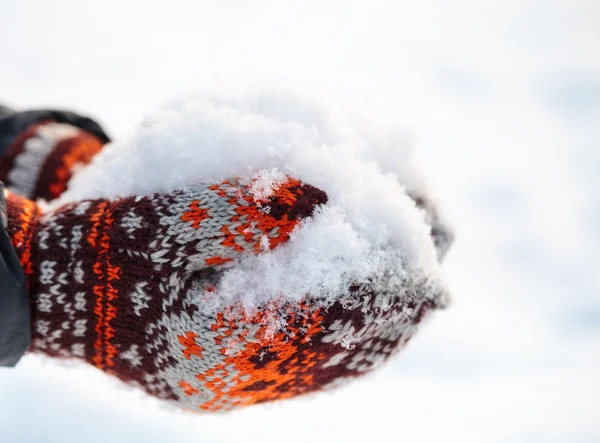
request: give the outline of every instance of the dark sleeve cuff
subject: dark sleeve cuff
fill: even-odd
[[[15,366],[31,345],[31,314],[26,280],[24,272],[6,231],[6,204],[3,185],[0,181],[0,366],[11,367]]]

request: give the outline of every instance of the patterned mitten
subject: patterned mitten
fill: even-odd
[[[381,288],[367,281],[354,284],[332,304],[322,304],[317,295],[308,295],[299,303],[283,297],[249,312],[231,307],[215,312],[202,308],[213,297],[219,297],[217,286],[221,274],[245,254],[256,254],[285,242],[301,219],[311,215],[317,205],[327,203],[326,193],[291,178],[264,201],[257,205],[252,186],[233,181],[193,186],[177,192],[109,201],[105,200],[84,201],[44,214],[34,202],[10,193],[7,199],[9,233],[28,278],[32,303],[32,350],[56,357],[78,357],[123,380],[141,387],[148,393],[191,410],[217,411],[295,396],[327,388],[374,369],[406,344],[426,314],[441,305],[441,297],[433,296],[427,284],[406,279]]]
[[[273,347],[262,349],[266,337],[259,324],[250,319],[245,323],[226,320],[223,314],[208,318],[199,314],[198,305],[188,297],[192,284],[209,284],[221,268],[231,266],[242,254],[255,254],[285,242],[301,219],[311,215],[315,207],[328,201],[324,192],[293,179],[289,179],[266,200],[256,203],[251,186],[235,180],[212,184],[200,184],[172,193],[113,200],[90,200],[68,205],[44,214],[35,202],[9,192],[7,196],[8,232],[27,276],[32,306],[32,350],[58,357],[78,357],[124,380],[138,384],[151,394],[188,405],[202,405],[207,409],[232,406],[222,398],[227,387],[239,382],[242,392],[272,391],[269,380],[254,383],[271,369],[265,365],[281,352],[293,351],[294,345],[286,339],[274,337]],[[308,318],[290,319],[289,331],[295,330],[304,343],[318,330],[319,312],[312,312]],[[302,364],[302,350],[289,371],[289,375],[309,367]],[[278,384],[277,392],[296,392],[296,388]],[[243,398],[233,395],[230,402],[247,403]]]
[[[77,168],[88,164],[109,139],[95,122],[87,118],[71,113],[59,111],[27,111],[0,117],[0,178],[10,190],[31,199],[39,199],[52,200],[64,192],[72,175]]]

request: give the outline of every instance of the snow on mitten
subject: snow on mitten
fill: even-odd
[[[32,350],[56,357],[77,357],[125,381],[136,383],[153,395],[189,406],[217,409],[248,402],[235,394],[236,382],[243,393],[272,391],[268,363],[286,349],[295,353],[293,346],[275,337],[272,347],[261,350],[261,343],[266,339],[258,323],[236,324],[225,320],[223,313],[209,318],[198,314],[198,307],[186,295],[193,284],[210,282],[213,274],[245,254],[255,254],[283,243],[301,220],[311,215],[316,206],[327,202],[326,193],[289,177],[271,196],[257,205],[250,185],[235,180],[191,186],[173,193],[108,200],[90,200],[66,205],[46,213],[34,202],[11,192],[7,193],[8,232],[27,276],[32,306]],[[289,327],[306,339],[315,333],[320,316],[318,312],[311,312],[308,318],[290,321]],[[302,352],[294,362],[288,361],[287,378],[310,367],[304,365]],[[276,386],[283,396],[297,389],[280,383]],[[298,381],[310,384],[309,380],[299,376]],[[232,396],[226,395],[228,385],[232,388]]]
[[[406,193],[415,203],[417,207],[424,211],[426,223],[430,226],[430,234],[436,250],[438,259],[441,263],[450,249],[454,241],[454,234],[448,222],[437,206],[436,203],[425,191],[421,190],[419,192],[415,191],[410,191]]]
[[[53,200],[64,192],[72,175],[77,168],[88,164],[109,139],[95,122],[89,119],[72,113],[59,111],[27,111],[0,117],[0,180],[4,182],[10,190],[31,199]]]

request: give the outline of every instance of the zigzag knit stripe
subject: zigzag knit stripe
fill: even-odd
[[[14,142],[14,146],[9,147],[9,150],[14,149],[14,152],[21,152],[14,157],[14,163],[12,168],[8,174],[8,186],[23,195],[29,198],[33,197],[43,165],[50,154],[61,140],[75,137],[80,131],[76,128],[70,125],[55,123],[42,123],[30,128],[20,137]]]
[[[78,167],[86,165],[91,162],[98,152],[102,151],[103,145],[95,136],[84,131],[78,130],[77,134],[72,137],[67,137],[58,141],[55,147],[47,157],[41,169],[34,193],[36,198],[43,198],[49,201],[58,197],[67,189],[67,185],[74,172]]]
[[[102,145],[98,139],[74,126],[68,124],[49,122],[41,122],[30,127],[16,138],[9,147],[4,158],[0,162],[0,178],[4,178],[9,189],[29,198],[43,198],[49,201],[64,192],[75,167],[79,164],[87,164],[102,149]]]

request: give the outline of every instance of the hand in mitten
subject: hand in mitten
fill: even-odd
[[[77,168],[88,164],[110,139],[93,120],[73,113],[61,111],[36,111],[14,112],[5,111],[0,117],[0,181],[4,182],[10,190],[31,199],[39,199],[52,200],[64,192],[70,179]]]
[[[426,290],[417,286],[382,290],[366,282],[349,287],[346,295],[325,308],[310,296],[301,302],[277,301],[253,313],[226,309],[211,315],[200,309],[191,287],[200,285],[209,293],[218,280],[219,270],[246,254],[256,254],[285,242],[299,221],[328,199],[322,191],[290,179],[258,206],[250,188],[235,181],[193,186],[173,193],[111,201],[99,200],[71,204],[44,215],[34,202],[10,193],[8,197],[8,230],[28,278],[32,305],[32,350],[57,357],[78,357],[121,379],[139,385],[149,393],[193,410],[221,410],[288,397],[319,390],[374,368],[406,343],[425,314],[437,306],[434,300],[419,296]]]
[[[310,216],[317,205],[327,203],[326,193],[291,178],[260,204],[256,203],[251,186],[232,181],[194,186],[174,193],[113,200],[82,201],[43,215],[36,203],[13,194],[8,195],[8,228],[28,279],[32,304],[32,350],[57,357],[78,357],[111,374],[143,388],[148,393],[189,409],[214,411],[299,395],[329,387],[373,369],[407,342],[426,313],[437,306],[435,298],[422,297],[428,290],[417,285],[382,289],[363,281],[348,288],[347,294],[326,307],[310,296],[300,302],[278,300],[253,312],[236,311],[233,307],[210,315],[201,309],[192,287],[200,286],[209,294],[217,282],[220,270],[246,254],[256,254],[285,242],[303,217]]]
[[[28,276],[33,310],[33,350],[57,357],[77,357],[128,382],[137,384],[152,395],[193,410],[224,410],[239,406],[290,397],[334,386],[374,368],[408,342],[422,318],[442,303],[425,281],[411,276],[382,286],[378,279],[357,281],[341,296],[323,302],[317,290],[300,301],[284,295],[247,311],[234,306],[206,309],[213,301],[225,299],[220,292],[227,267],[286,241],[291,230],[320,203],[326,203],[324,193],[292,180],[281,186],[269,200],[258,205],[250,188],[235,181],[191,187],[174,193],[111,201],[99,200],[71,204],[43,215],[36,203],[12,194],[9,198],[9,231]],[[452,236],[425,191],[407,190],[417,205],[424,210],[439,257],[443,257]],[[23,176],[36,181],[35,190],[17,185],[25,195],[50,199],[57,195],[48,195],[54,178],[38,180],[40,172],[54,169],[42,166],[27,169]],[[8,151],[9,173],[22,164],[16,139]],[[391,263],[399,270],[395,277],[405,272],[402,261]],[[33,157],[39,166],[52,156]]]

